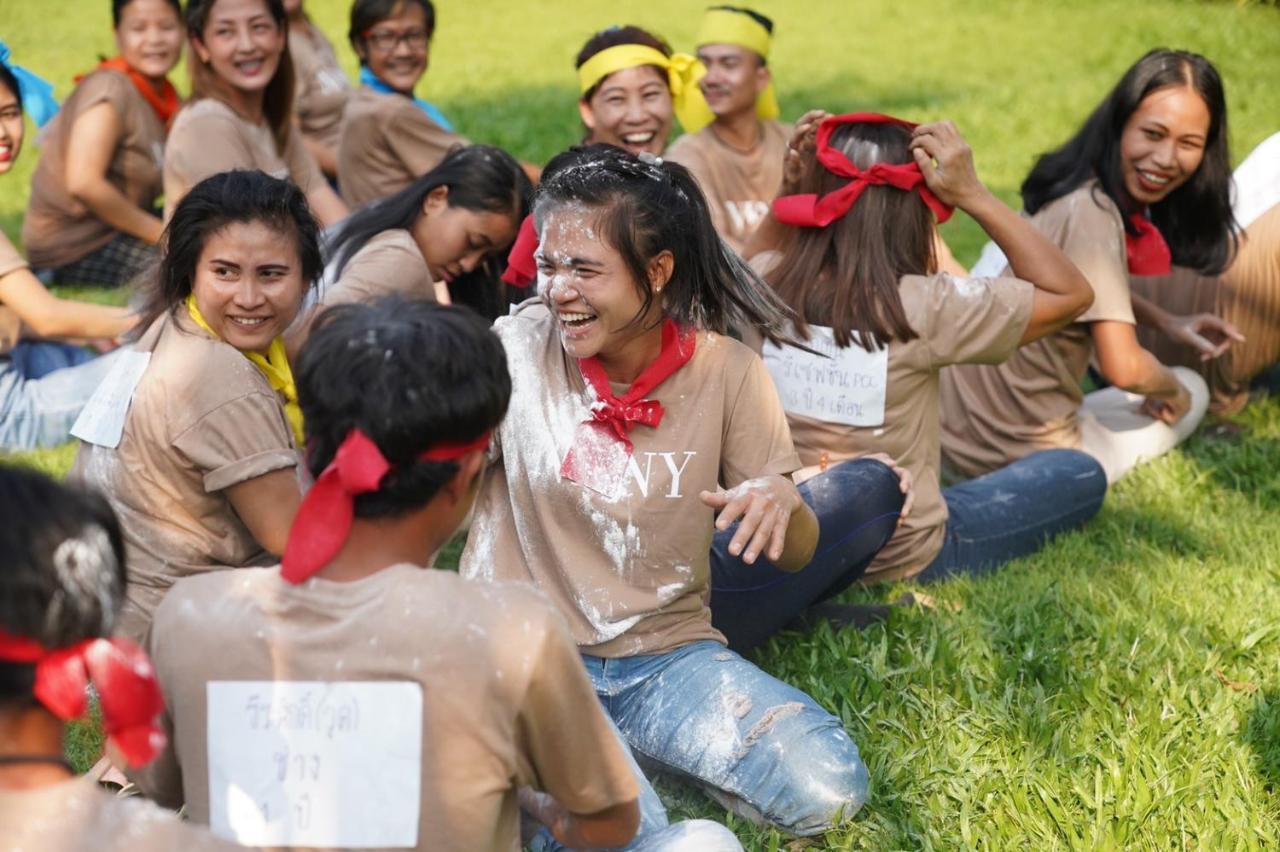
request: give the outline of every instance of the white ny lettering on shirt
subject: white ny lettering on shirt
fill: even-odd
[[[736,201],[725,200],[723,204],[734,233],[752,232],[769,211],[769,206],[767,202],[754,200]]]
[[[693,457],[698,454],[694,451],[683,451],[683,462],[677,467],[675,460],[676,452],[647,452],[634,454],[628,458],[627,472],[642,497],[648,498],[653,471],[653,460],[655,456],[660,457],[664,463],[671,477],[669,490],[664,496],[669,499],[678,499],[682,497],[680,487],[682,475]],[[644,468],[642,472],[638,459],[639,455],[644,457]]]

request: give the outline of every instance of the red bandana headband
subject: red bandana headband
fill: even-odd
[[[523,220],[516,239],[509,252],[507,269],[501,277],[503,282],[519,288],[527,288],[536,280],[537,274],[535,255],[539,242],[532,213]]]
[[[374,442],[359,429],[352,429],[339,447],[334,458],[304,498],[291,528],[282,562],[282,576],[287,582],[298,584],[313,576],[337,555],[348,537],[354,517],[354,497],[377,491],[391,465]],[[469,442],[445,442],[435,445],[416,457],[420,461],[454,461],[472,451],[485,450],[489,441],[489,432]]]
[[[166,745],[165,734],[156,720],[164,709],[164,700],[152,665],[144,652],[126,639],[89,639],[61,649],[47,649],[33,639],[16,636],[0,630],[0,661],[35,665],[34,697],[53,715],[64,721],[82,718],[88,711],[87,687],[91,681],[98,695],[107,736],[130,766],[139,767],[153,760]]]
[[[815,194],[794,195],[777,198],[771,205],[775,218],[782,223],[806,227],[825,227],[848,212],[868,185],[889,185],[903,191],[916,191],[940,222],[945,222],[951,216],[952,208],[941,201],[926,187],[922,172],[914,161],[900,164],[877,163],[865,171],[858,168],[840,151],[830,146],[830,139],[837,126],[848,124],[892,124],[914,131],[916,124],[876,113],[857,113],[829,117],[820,124],[817,133],[817,160],[831,173],[852,179],[844,186],[820,197]]]
[[[1172,265],[1171,250],[1157,227],[1141,213],[1136,213],[1129,217],[1130,224],[1136,229],[1137,234],[1132,234],[1126,231],[1126,251],[1129,271],[1133,274],[1151,276],[1170,274]]]

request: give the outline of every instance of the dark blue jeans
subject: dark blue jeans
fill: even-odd
[[[49,341],[22,341],[17,344],[9,354],[13,366],[26,380],[36,380],[44,377],[57,370],[80,365],[94,358],[95,354],[85,348],[64,343]]]
[[[1052,449],[1034,453],[995,471],[942,491],[950,513],[943,547],[931,564],[915,579],[927,583],[958,575],[976,575],[992,571],[1008,561],[1036,552],[1052,537],[1083,525],[1099,511],[1108,488],[1103,467],[1090,455],[1071,449]]]
[[[727,552],[735,527],[716,534],[711,551],[711,605],[713,625],[725,635],[730,648],[742,653],[760,644],[811,606],[838,594],[862,576],[870,562],[894,534],[904,500],[897,475],[881,462],[859,458],[838,465],[799,485],[800,494],[817,516],[821,530],[813,559],[801,572],[783,572],[762,556],[751,566]]]

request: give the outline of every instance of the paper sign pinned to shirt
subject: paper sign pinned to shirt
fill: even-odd
[[[219,836],[245,845],[362,848],[401,848],[417,846],[420,803],[423,696],[420,684],[411,682],[320,682],[225,681],[207,683],[210,828]]]
[[[146,370],[152,353],[126,349],[103,357],[115,358],[115,362],[80,413],[70,432],[72,436],[91,444],[115,449],[121,440],[129,406],[137,386]]]
[[[887,391],[888,347],[869,352],[855,344],[842,348],[836,345],[832,329],[820,326],[810,326],[811,339],[805,343],[819,354],[813,354],[793,347],[765,344],[762,355],[787,412],[827,422],[858,427],[883,426]]]

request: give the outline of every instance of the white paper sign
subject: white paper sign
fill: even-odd
[[[970,271],[968,277],[981,278],[989,278],[1000,277],[1009,265],[1007,258],[1001,249],[993,241],[988,241],[984,246],[979,258]]]
[[[403,848],[417,846],[421,784],[423,703],[421,684],[409,682],[321,682],[226,681],[207,683],[210,828],[219,836],[248,846],[365,847]]]
[[[787,412],[828,422],[852,426],[871,427],[883,425],[887,385],[888,347],[870,353],[856,344],[843,348],[836,346],[831,328],[810,325],[811,339],[805,344],[821,354],[816,355],[788,346],[779,347],[765,342],[763,357]]]
[[[135,391],[149,363],[151,352],[141,352],[131,349],[126,349],[104,357],[114,357],[115,362],[89,400],[71,429],[71,435],[88,443],[109,448],[117,448],[120,442],[129,407]]]

